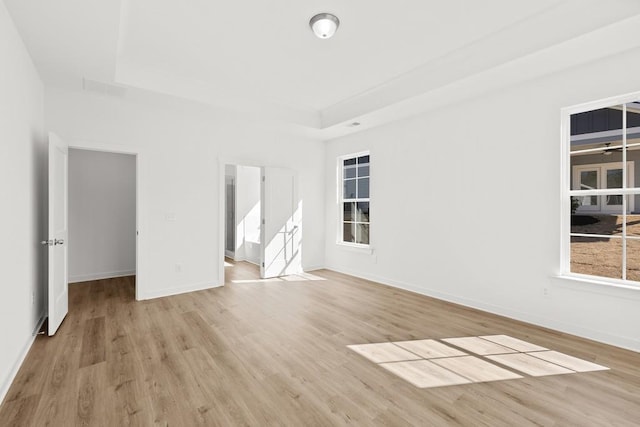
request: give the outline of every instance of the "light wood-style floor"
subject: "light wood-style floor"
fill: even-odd
[[[38,337],[0,409],[0,426],[144,425],[183,426],[288,425],[295,426],[372,425],[405,426],[427,425],[512,426],[543,425],[638,425],[640,421],[640,354],[592,342],[329,271],[313,273],[326,280],[257,281],[257,268],[242,262],[227,268],[226,287],[135,303],[133,277],[70,285],[70,312],[55,338]],[[605,371],[420,389],[348,349],[346,345],[435,338],[491,335],[505,334],[612,368]]]

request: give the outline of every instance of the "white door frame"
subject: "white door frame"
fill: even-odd
[[[136,256],[135,300],[139,301],[142,294],[141,289],[144,289],[146,276],[143,271],[144,264],[141,259],[141,250],[140,252],[141,240],[144,235],[144,227],[141,212],[143,208],[143,203],[141,179],[142,176],[141,171],[143,163],[143,151],[141,148],[114,144],[107,144],[84,141],[69,142],[69,149],[75,149],[100,152],[122,154],[134,155],[136,159],[136,248],[135,252]]]

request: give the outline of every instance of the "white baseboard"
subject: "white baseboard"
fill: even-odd
[[[120,271],[106,272],[69,276],[68,281],[70,283],[74,283],[105,279],[121,277],[130,276],[137,274],[135,270],[126,270],[124,271]]]
[[[542,327],[585,338],[626,349],[633,351],[640,352],[640,340],[634,338],[616,335],[587,328],[581,326],[558,321],[532,314],[518,311],[453,295],[392,279],[358,272],[340,268],[325,267],[329,270],[349,275],[385,285],[405,290],[430,297],[509,318]]]
[[[223,284],[208,282],[201,282],[199,283],[185,285],[157,290],[147,291],[140,293],[140,300],[145,300],[164,297],[168,296],[175,295],[209,289],[216,288],[222,286]]]
[[[323,266],[307,266],[302,269],[306,272],[308,272],[315,271],[324,269],[327,267]]]
[[[43,312],[40,317],[40,318],[35,329],[25,344],[8,377],[2,382],[0,390],[0,404],[3,402],[9,389],[15,378],[38,334],[38,332],[42,326],[46,317]]]

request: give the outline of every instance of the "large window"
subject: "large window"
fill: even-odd
[[[640,95],[617,98],[563,110],[564,155],[563,180],[563,225],[562,274],[636,286],[640,286],[640,210],[640,176],[635,176],[640,169],[636,163],[640,161]]]
[[[340,232],[338,242],[360,246],[368,246],[370,241],[370,153],[364,152],[339,158],[338,166],[340,179],[340,208]]]

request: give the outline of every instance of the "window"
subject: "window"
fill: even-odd
[[[340,227],[338,242],[360,246],[368,246],[370,242],[370,154],[365,152],[339,158],[338,166],[340,179],[339,197]]]
[[[640,94],[633,95],[563,110],[564,155],[563,172],[563,228],[561,269],[563,274],[640,287],[640,212],[635,209],[640,206],[640,176],[636,176],[636,171],[640,172],[635,163],[640,161]]]

